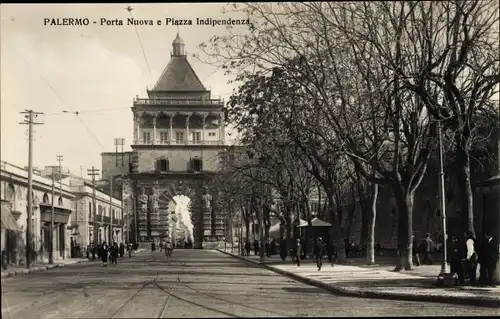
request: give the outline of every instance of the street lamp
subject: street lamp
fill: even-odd
[[[444,278],[445,274],[450,274],[450,268],[447,262],[447,236],[446,213],[445,190],[444,179],[443,160],[442,133],[441,121],[438,121],[437,126],[438,141],[439,155],[439,169],[440,167],[439,176],[439,187],[440,207],[442,222],[442,233],[443,241],[442,250],[443,258],[440,271],[439,278]]]

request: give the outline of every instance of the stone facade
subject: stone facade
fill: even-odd
[[[126,225],[125,223],[126,217],[123,212],[121,200],[113,197],[111,203],[109,194],[96,189],[96,218],[98,226],[97,231],[97,239],[99,243],[105,241],[109,243],[113,241],[120,243],[126,241]],[[94,218],[92,210],[93,204],[93,188],[90,182],[80,178],[74,177],[70,177],[69,182],[71,190],[76,196],[72,202],[72,208],[75,213],[74,225],[78,235],[74,238],[79,244],[85,247],[93,242],[94,234]]]
[[[33,202],[32,225],[31,231],[35,252],[32,257],[38,262],[47,262],[49,256],[50,224],[51,218],[52,200],[54,204],[54,217],[53,242],[54,260],[70,258],[71,254],[71,239],[74,235],[71,226],[74,220],[72,205],[72,201],[75,197],[66,183],[62,182],[62,186],[57,180],[54,185],[54,198],[52,198],[52,179],[44,176],[39,172],[33,171]],[[28,170],[6,162],[2,161],[0,172],[1,191],[2,207],[2,214],[12,214],[17,224],[17,230],[10,230],[2,229],[1,248],[8,251],[11,263],[17,264],[26,262],[26,242],[28,186]]]
[[[134,98],[132,110],[134,139],[131,146],[133,152],[121,153],[102,153],[102,167],[103,177],[108,179],[119,174],[126,174],[123,183],[127,198],[124,198],[124,205],[130,209],[134,218],[130,226],[134,234],[134,240],[140,242],[166,240],[170,240],[172,235],[172,218],[169,206],[175,196],[184,195],[191,199],[191,207],[194,243],[195,248],[201,248],[204,241],[218,241],[224,236],[219,214],[210,199],[214,196],[207,187],[219,164],[219,152],[225,148],[224,102],[220,99],[212,99],[210,91],[205,88],[187,60],[182,39],[178,35],[173,44],[173,53],[169,62],[153,89],[147,91],[148,98]]]

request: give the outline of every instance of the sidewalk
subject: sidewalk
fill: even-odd
[[[238,256],[236,248],[232,254],[230,250],[218,250],[221,252],[263,267],[296,280],[320,287],[335,293],[351,296],[370,298],[452,303],[466,305],[500,308],[500,287],[477,287],[467,286],[450,288],[436,287],[436,281],[440,266],[436,265],[416,267],[416,271],[398,273],[391,270],[395,267],[382,258],[380,264],[371,266],[363,265],[361,259],[349,260],[347,264],[330,266],[328,260],[319,272],[314,261],[310,260],[301,261],[301,266],[297,267],[288,256],[287,261],[282,261],[278,256],[266,257],[266,261],[262,265],[259,261],[259,256]]]
[[[37,272],[63,267],[70,265],[82,263],[86,262],[99,261],[99,259],[94,260],[90,260],[86,258],[71,258],[73,259],[57,260],[53,265],[47,264],[34,264],[28,269],[24,266],[15,266],[9,265],[8,270],[1,270],[1,278],[13,277],[29,273]],[[135,251],[136,255],[145,251],[145,249],[139,249]]]
[[[1,278],[12,277],[34,272],[38,272],[56,268],[63,267],[68,265],[77,264],[85,262],[89,262],[89,260],[85,258],[71,258],[73,259],[68,259],[57,261],[53,264],[36,264],[32,265],[32,267],[28,269],[23,266],[15,266],[9,265],[8,270],[1,270]]]

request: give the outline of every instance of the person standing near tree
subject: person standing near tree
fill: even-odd
[[[296,260],[297,266],[300,267],[300,261],[302,253],[302,246],[300,238],[297,238],[296,243],[295,249],[294,256]]]
[[[320,271],[322,267],[322,259],[324,254],[325,246],[321,237],[318,237],[314,246],[314,251],[316,262],[318,269],[318,271]]]
[[[421,240],[420,252],[424,253],[424,258],[423,263],[428,265],[432,265],[433,264],[432,255],[432,250],[433,242],[430,236],[430,233],[426,233],[425,238]]]
[[[420,262],[419,249],[420,248],[417,244],[417,243],[416,239],[414,235],[412,235],[412,246],[413,258],[415,262],[415,266],[420,266]]]

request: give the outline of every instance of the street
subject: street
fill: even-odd
[[[299,283],[270,271],[255,267],[216,251],[202,250],[175,250],[170,262],[162,252],[145,252],[133,258],[124,257],[115,265],[104,267],[97,261],[74,265],[38,273],[32,273],[2,280],[2,318],[122,318],[126,317],[143,318],[219,317],[310,316],[413,316],[497,315],[499,311],[494,309],[446,304],[366,299],[336,296],[318,288]]]

